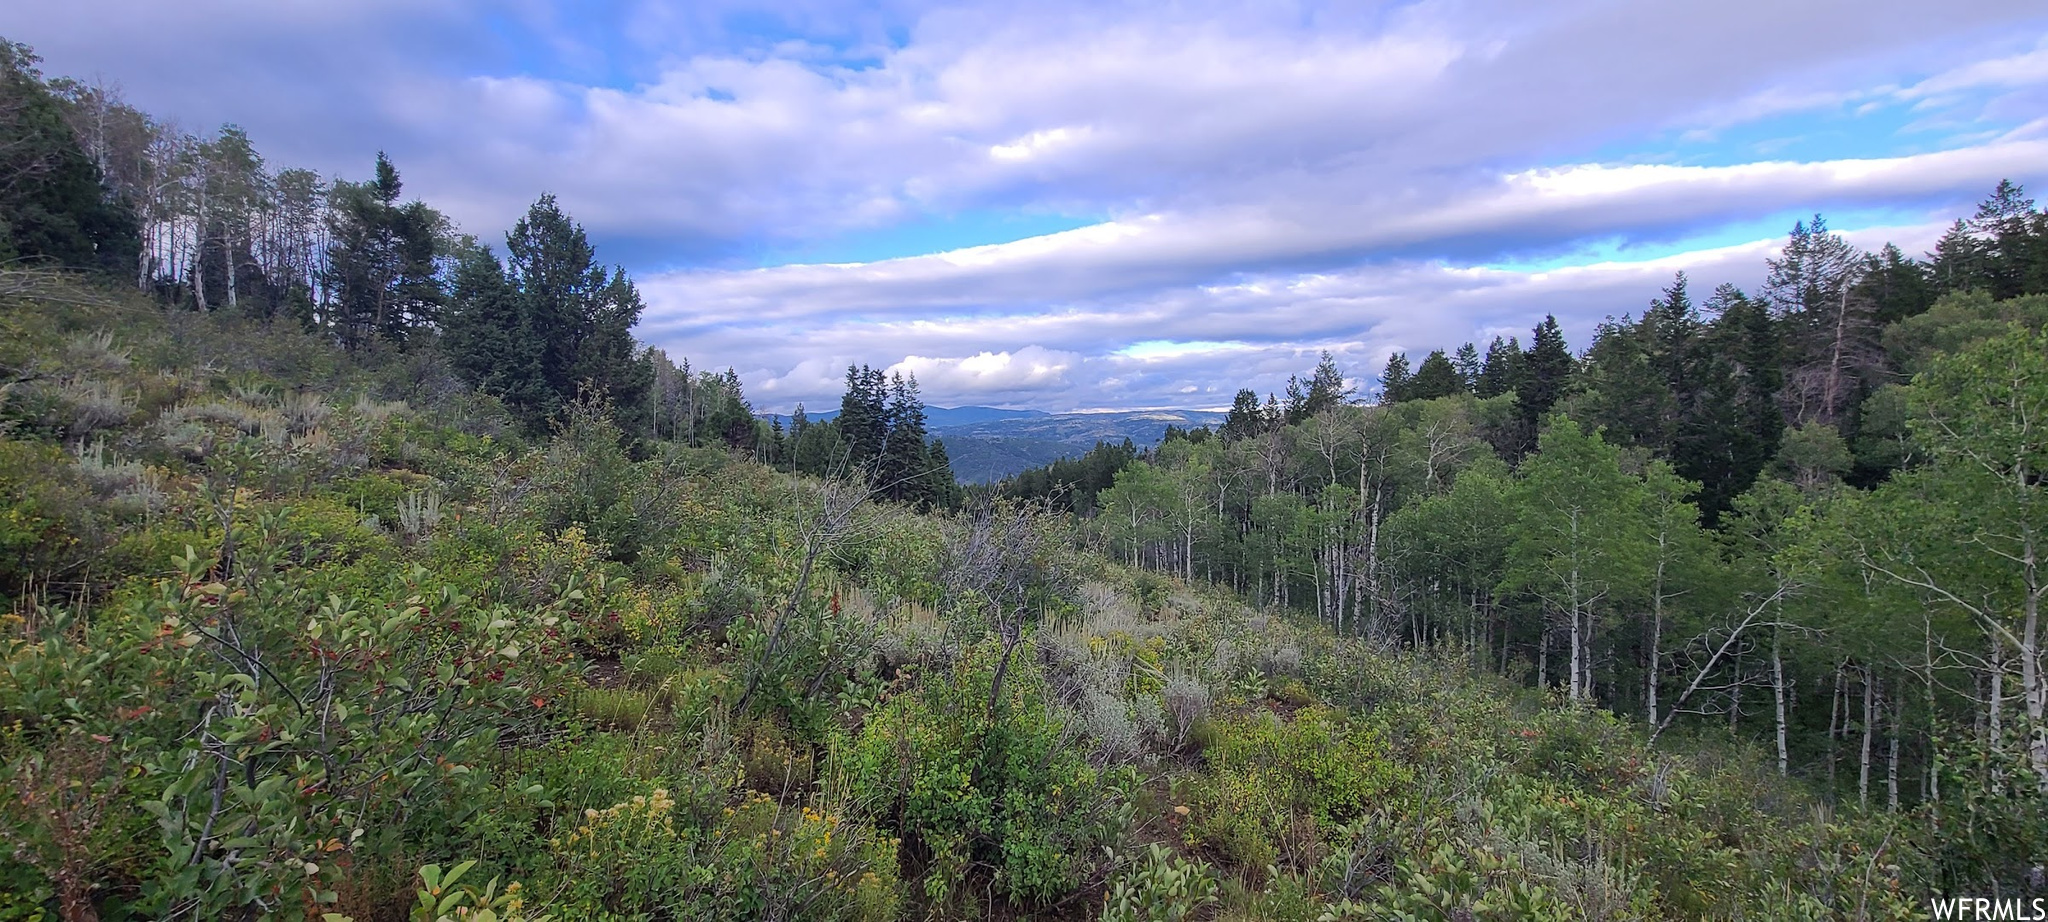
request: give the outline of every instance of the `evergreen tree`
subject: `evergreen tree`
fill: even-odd
[[[1289,422],[1296,422],[1313,417],[1333,407],[1343,404],[1352,392],[1346,383],[1331,354],[1325,350],[1320,356],[1318,364],[1307,383],[1298,403],[1290,408]]]
[[[1476,346],[1470,341],[1459,346],[1453,359],[1453,363],[1461,380],[1461,389],[1468,392],[1476,392],[1479,385],[1482,367],[1482,361]]]
[[[762,438],[759,424],[751,407],[744,397],[741,381],[733,369],[728,368],[722,375],[716,377],[710,390],[717,395],[715,404],[705,422],[706,430],[728,447],[745,452],[757,452]]]
[[[1886,326],[1923,313],[1931,307],[1936,297],[1936,292],[1930,276],[1929,268],[1918,261],[1905,256],[1897,246],[1889,243],[1878,253],[1868,256],[1863,283],[1867,290],[1860,295],[1875,304],[1873,319],[1879,326]]]
[[[378,339],[401,343],[412,330],[435,323],[445,298],[437,262],[448,250],[448,221],[422,202],[399,204],[402,182],[390,159],[379,153],[373,179],[362,183],[336,182],[329,196],[326,286],[332,292],[331,323],[344,345],[354,350]],[[202,278],[194,281],[204,307],[206,287]],[[515,270],[520,251],[513,247]]]
[[[877,477],[886,497],[897,501],[928,502],[933,498],[926,493],[931,485],[928,478],[929,462],[925,413],[915,378],[897,373],[890,379],[886,414],[889,427]]]
[[[950,464],[950,459],[943,440],[934,438],[930,443],[926,455],[921,494],[925,503],[931,507],[951,509],[959,506],[962,491]]]
[[[1547,315],[1534,329],[1532,347],[1523,358],[1514,386],[1518,406],[1524,421],[1532,427],[1563,397],[1571,386],[1577,365],[1554,316]]]
[[[141,246],[139,223],[129,203],[110,196],[103,185],[101,171],[81,147],[66,122],[61,104],[41,78],[38,57],[26,46],[0,39],[0,262],[15,259],[43,260],[60,267],[126,273],[134,265]]]
[[[1412,376],[1409,361],[1405,352],[1395,352],[1389,356],[1387,363],[1381,375],[1381,396],[1380,401],[1382,405],[1392,405],[1408,399],[1408,392]]]
[[[502,265],[487,246],[471,246],[461,255],[453,276],[453,301],[457,308],[449,313],[442,345],[458,375],[523,414],[529,428],[537,430],[546,423],[542,409],[550,405],[550,395],[540,370],[539,339],[529,325],[519,294],[506,276]]]
[[[1578,373],[1578,393],[1572,398],[1573,414],[1600,432],[1612,444],[1646,448],[1659,453],[1669,449],[1669,427],[1677,413],[1677,401],[1667,380],[1653,365],[1652,343],[1655,332],[1649,317],[1639,324],[1609,319],[1600,325]]]
[[[1219,433],[1225,442],[1234,442],[1259,437],[1267,431],[1269,422],[1254,391],[1248,388],[1238,390]]]
[[[1439,349],[1431,352],[1424,360],[1406,386],[1404,398],[1410,400],[1428,400],[1464,393],[1463,377],[1443,350]]]
[[[563,213],[552,195],[543,195],[507,236],[508,257],[497,284],[487,280],[497,262],[487,251],[465,255],[457,271],[457,295],[446,319],[457,367],[474,382],[488,382],[533,425],[549,418],[587,388],[605,394],[623,428],[635,438],[650,427],[649,396],[655,381],[654,353],[638,347],[630,333],[644,307],[636,288],[619,268],[608,273],[598,265],[584,229]],[[396,200],[396,172],[380,170],[380,182],[372,184],[380,200]],[[744,434],[730,424],[718,430],[723,438],[754,444],[750,412]],[[728,372],[732,398],[740,403],[737,376]],[[683,428],[696,432],[696,408]]]
[[[1838,234],[1829,232],[1821,215],[1815,215],[1811,224],[1797,223],[1779,256],[1769,260],[1765,295],[1783,319],[1789,368],[1783,395],[1796,422],[1818,421],[1845,426],[1847,413],[1862,399],[1872,378],[1881,370],[1882,354],[1876,340],[1875,306],[1861,284],[1867,267],[1865,257]]]
[[[1673,437],[1672,458],[1679,475],[1701,485],[1698,504],[1710,525],[1746,492],[1776,455],[1784,425],[1778,393],[1782,382],[1781,351],[1775,322],[1767,305],[1724,283],[1706,304],[1714,319],[1702,336],[1700,355]]]
[[[848,462],[856,469],[869,471],[871,476],[879,475],[877,465],[886,448],[890,422],[888,416],[886,383],[882,371],[864,365],[857,367],[850,365],[847,370],[846,387],[836,421]]]
[[[1495,336],[1485,354],[1474,390],[1476,395],[1483,399],[1489,399],[1513,392],[1520,376],[1524,356],[1517,339]]]
[[[1971,233],[1965,221],[1958,218],[1937,242],[1934,251],[1928,255],[1930,280],[1937,294],[1944,294],[1989,288],[1984,263],[1983,246]]]

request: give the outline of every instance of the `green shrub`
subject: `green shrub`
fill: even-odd
[[[639,729],[657,714],[652,696],[648,691],[626,688],[589,687],[578,690],[572,694],[572,705],[584,719],[597,727],[631,732]]]
[[[1219,881],[1205,865],[1173,856],[1164,846],[1154,843],[1110,883],[1104,895],[1102,922],[1179,922],[1196,916],[1218,901]]]
[[[1101,846],[1115,843],[1128,820],[1135,777],[1128,769],[1099,770],[1089,765],[1046,711],[1037,666],[1020,656],[1013,662],[992,714],[989,701],[999,647],[988,643],[968,650],[949,673],[928,680],[913,694],[897,695],[870,716],[857,734],[835,746],[833,769],[849,788],[878,798],[869,809],[926,864],[922,889],[939,906],[972,887],[969,868],[989,867],[993,891],[1019,904],[1044,904],[1066,894],[1082,880]]]
[[[1331,830],[1363,815],[1368,809],[1386,806],[1409,773],[1391,759],[1386,740],[1379,730],[1320,707],[1309,707],[1286,722],[1267,712],[1208,721],[1204,754],[1208,770],[1191,785],[1192,812],[1187,833],[1191,843],[1215,847],[1240,867],[1258,870],[1283,858],[1297,868],[1314,865],[1320,846],[1320,830]]]
[[[100,549],[105,521],[104,510],[68,454],[55,446],[0,438],[0,591],[10,598],[18,598],[32,585],[40,587],[56,580],[75,580]]]

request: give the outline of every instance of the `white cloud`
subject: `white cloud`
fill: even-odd
[[[1896,94],[1899,98],[1911,100],[1975,89],[1992,88],[2011,88],[2048,83],[2048,42],[2028,52],[1986,60],[1975,61],[1946,71],[1899,90]]]
[[[915,376],[923,387],[933,392],[967,395],[1049,389],[1069,384],[1066,373],[1080,360],[1078,355],[1030,345],[1016,351],[988,352],[954,358],[907,355],[889,368],[889,372]]]
[[[1659,259],[1526,274],[1474,267],[1579,251],[1592,239],[1659,245],[1790,210],[1882,208],[1930,216],[1965,205],[1999,178],[2048,179],[2037,94],[2048,75],[2048,48],[2013,45],[2048,30],[2038,1],[1900,5],[1877,14],[1854,0],[1730,0],[1715,4],[1434,0],[1406,5],[1228,3],[865,4],[812,0],[782,5],[782,27],[750,35],[728,23],[741,3],[639,0],[607,27],[600,12],[553,2],[344,5],[208,0],[203,12],[135,0],[13,5],[0,12],[0,32],[43,46],[57,72],[116,74],[153,110],[197,124],[240,121],[278,162],[361,172],[378,148],[393,152],[408,186],[489,240],[541,191],[554,191],[614,259],[613,241],[633,241],[650,307],[643,336],[715,367],[734,365],[766,406],[835,397],[845,364],[886,362],[918,373],[934,403],[995,394],[1050,407],[1188,403],[1245,382],[1269,390],[1331,348],[1356,376],[1397,348],[1424,350],[1527,326],[1550,309],[1583,332],[1598,315],[1641,305],[1676,265]],[[868,263],[737,269],[747,254],[958,212],[1107,215],[1090,227],[1013,242]],[[1918,106],[1913,134],[1868,137],[1849,158],[1699,166],[1657,140],[1677,131],[1703,146],[1732,128],[1797,113],[1895,110]],[[1753,279],[1763,249],[1688,254],[1698,281]]]

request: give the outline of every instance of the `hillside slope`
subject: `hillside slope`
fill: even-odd
[[[432,347],[344,354],[305,334],[63,291],[0,311],[0,362],[10,381],[0,413],[0,539],[12,612],[1,625],[0,746],[11,794],[0,814],[0,918],[307,915],[401,920],[424,886],[444,911],[490,903],[500,918],[895,919],[899,918],[1582,919],[1913,917],[1933,889],[1927,828],[1902,816],[1827,810],[1744,752],[1710,744],[1654,752],[1637,729],[1493,678],[1456,648],[1385,651],[1218,593],[1117,565],[1083,548],[1071,520],[1013,506],[935,518],[872,502],[862,486],[789,477],[720,451],[648,443],[635,458],[596,406],[574,409],[549,439],[528,440],[493,402],[453,383]]]

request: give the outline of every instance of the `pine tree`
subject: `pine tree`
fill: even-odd
[[[1267,431],[1267,421],[1255,392],[1247,388],[1238,391],[1219,433],[1225,442],[1235,442],[1258,437]]]
[[[636,288],[620,268],[608,273],[597,264],[586,234],[548,194],[537,201],[507,236],[508,259],[502,268],[486,249],[465,255],[458,268],[457,291],[446,319],[459,367],[473,383],[487,382],[536,428],[587,389],[604,394],[623,429],[636,439],[650,428],[649,398],[656,377],[653,351],[640,348],[630,334],[644,307]],[[396,175],[391,172],[377,195],[396,199]],[[693,408],[681,429],[694,434],[698,410]],[[720,433],[753,443],[750,422],[745,433]],[[730,375],[733,398],[739,400],[737,375]],[[680,378],[690,388],[686,369]]]
[[[1290,377],[1287,388],[1288,397],[1284,421],[1291,425],[1310,418],[1332,407],[1342,404],[1351,393],[1329,352],[1324,351],[1314,372],[1306,381],[1294,376]]]
[[[1867,290],[1860,295],[1875,305],[1872,320],[1881,327],[1924,313],[1934,304],[1936,292],[1927,266],[1905,255],[1896,245],[1887,243],[1881,251],[1868,257],[1863,283]]]
[[[1488,399],[1513,392],[1521,371],[1524,355],[1517,339],[1495,336],[1485,354],[1474,390],[1481,399]]]
[[[1983,279],[1993,298],[2004,300],[2039,291],[2048,274],[2048,241],[2044,241],[2042,233],[2048,226],[2023,187],[2007,179],[2001,181],[1991,195],[1981,203],[1968,225],[1971,235],[1978,241]]]
[[[1578,372],[1578,393],[1573,399],[1573,415],[1600,431],[1608,443],[1646,448],[1656,453],[1669,447],[1669,425],[1677,414],[1677,400],[1662,372],[1653,366],[1652,343],[1656,335],[1653,323],[1647,316],[1640,324],[1611,319],[1601,324]]]
[[[1406,386],[1405,400],[1425,400],[1445,397],[1464,392],[1463,379],[1450,359],[1443,350],[1439,349],[1431,352],[1424,360]]]
[[[1514,386],[1518,407],[1523,420],[1532,427],[1563,397],[1571,386],[1577,365],[1554,316],[1547,315],[1534,329],[1532,347],[1524,356]]]
[[[457,307],[448,314],[442,345],[457,373],[468,382],[495,396],[524,417],[529,428],[537,430],[545,424],[545,407],[550,405],[550,395],[540,371],[539,340],[531,328],[516,289],[506,277],[502,265],[487,246],[472,246],[460,257],[453,277],[453,302]]]
[[[1701,485],[1698,503],[1710,524],[1732,507],[1735,499],[1745,493],[1776,455],[1784,425],[1779,398],[1782,359],[1776,323],[1767,305],[1724,283],[1707,302],[1707,312],[1716,318],[1703,333],[1692,387],[1673,435],[1672,460],[1678,474]]]
[[[1381,375],[1381,391],[1380,404],[1385,405],[1392,405],[1408,399],[1408,391],[1412,377],[1409,361],[1405,352],[1395,352],[1389,356],[1387,363]]]
[[[864,365],[857,367],[849,365],[846,377],[846,389],[836,421],[848,463],[855,469],[868,471],[872,477],[878,474],[879,460],[886,448],[889,428],[886,387],[882,371]]]
[[[351,349],[364,347],[376,340],[401,343],[411,330],[434,323],[445,299],[437,261],[449,251],[447,218],[419,201],[400,205],[402,182],[394,164],[380,152],[373,179],[362,183],[337,182],[329,194],[327,267],[324,282],[331,294],[330,321],[341,341]],[[215,215],[229,208],[230,198],[215,193]],[[202,275],[194,281],[204,306],[207,286]],[[515,246],[513,253],[515,264],[520,254]]]
[[[888,428],[877,479],[887,498],[899,501],[927,502],[932,498],[925,493],[930,486],[927,469],[929,464],[925,413],[915,378],[897,373],[890,379],[886,412]]]
[[[1988,288],[1984,249],[1983,245],[1972,235],[1966,222],[1958,218],[1937,242],[1934,252],[1928,255],[1931,281],[1937,294],[1943,294]]]
[[[26,46],[0,39],[0,262],[16,259],[42,260],[60,267],[126,274],[134,267],[141,245],[139,221],[128,203],[106,194],[100,169],[81,147],[65,121],[62,107],[36,69],[40,59]]]
[[[1453,359],[1453,363],[1461,379],[1461,388],[1468,392],[1476,392],[1479,386],[1482,367],[1482,361],[1476,346],[1468,341],[1458,348]]]
[[[1765,295],[1786,323],[1790,368],[1784,394],[1796,422],[1844,423],[1847,412],[1860,402],[1882,360],[1872,302],[1860,284],[1867,266],[1864,256],[1839,235],[1828,231],[1823,217],[1815,215],[1811,224],[1797,223],[1779,256],[1770,260]]]

